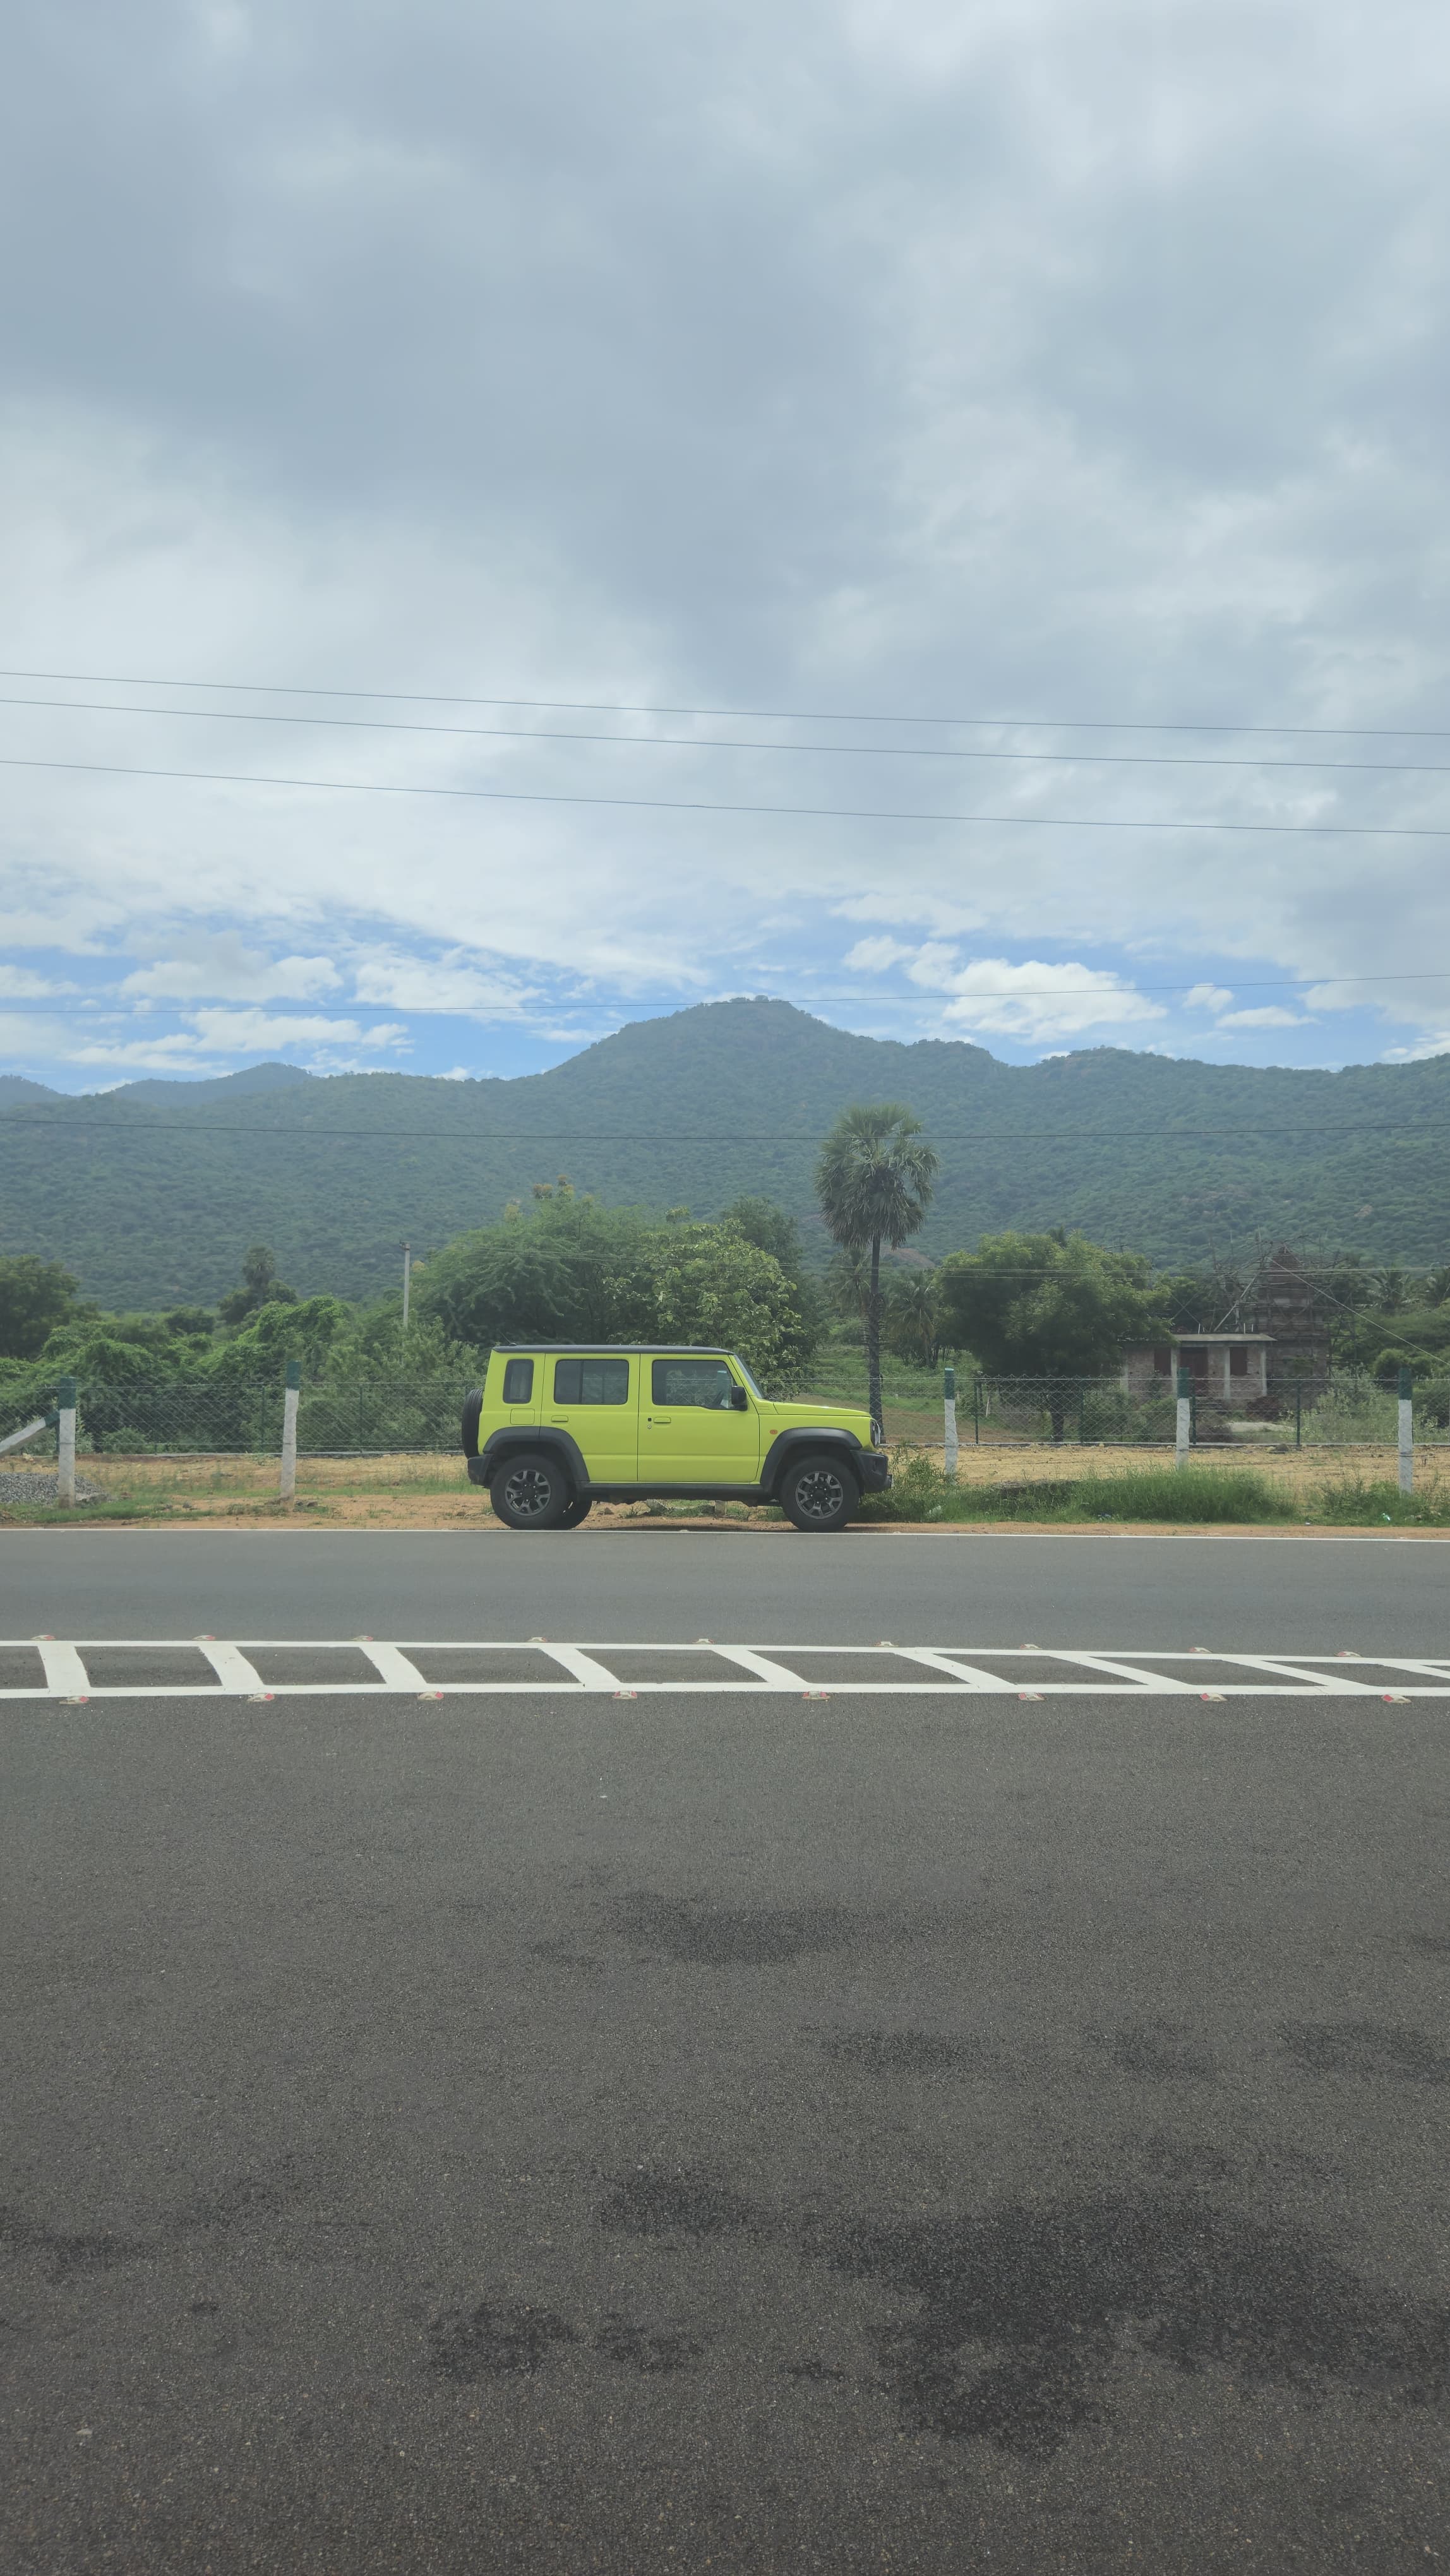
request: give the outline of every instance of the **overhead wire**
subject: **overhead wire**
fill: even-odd
[[[645,797],[386,782],[286,777],[263,773],[222,773],[170,767],[0,755],[0,767],[33,771],[131,777],[310,791],[585,808],[931,824],[971,827],[1057,829],[1089,831],[1359,838],[1450,838],[1450,825],[1404,825],[1373,823],[1293,823],[1195,818],[1124,818],[1013,814],[968,814],[915,809],[882,809],[783,804],[774,802]]]
[[[1185,732],[1348,739],[1450,740],[1450,728],[1303,725],[1291,721],[1275,725],[1193,720],[1089,719],[1054,716],[966,716],[681,705],[541,699],[443,692],[391,691],[336,687],[0,668],[0,677],[72,685],[185,688],[230,694],[346,698],[368,702],[515,708],[534,711],[667,716],[698,719],[908,725],[966,729],[1015,728],[1049,731]]]
[[[853,757],[1030,763],[1039,765],[1160,767],[1260,771],[1268,769],[1400,776],[1450,775],[1450,763],[1289,759],[1265,755],[1245,759],[1195,754],[1063,752],[994,747],[846,743],[811,743],[548,730],[502,726],[460,726],[399,719],[294,713],[231,708],[192,708],[0,695],[0,706],[212,722],[356,730],[470,740],[580,744],[632,750],[670,748],[696,752],[730,751],[829,758]]]

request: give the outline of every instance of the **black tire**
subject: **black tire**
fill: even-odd
[[[476,1458],[478,1454],[478,1436],[483,1400],[482,1390],[473,1389],[466,1399],[461,1422],[461,1442],[463,1453],[467,1458]]]
[[[577,1528],[587,1516],[592,1506],[592,1497],[571,1494],[562,1514],[555,1526],[565,1531]]]
[[[559,1528],[573,1497],[568,1477],[559,1458],[546,1452],[520,1452],[504,1460],[490,1484],[490,1499],[494,1512],[509,1528],[527,1531]]]
[[[816,1533],[843,1529],[859,1503],[859,1487],[846,1462],[827,1453],[814,1453],[791,1462],[778,1488],[778,1500],[787,1518],[801,1531]]]

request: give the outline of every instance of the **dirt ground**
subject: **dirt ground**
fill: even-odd
[[[117,1506],[133,1505],[137,1521],[200,1526],[274,1525],[283,1518],[336,1527],[463,1528],[506,1536],[481,1490],[467,1484],[460,1458],[423,1455],[299,1460],[296,1501],[286,1506],[279,1500],[276,1458],[193,1456],[172,1459],[89,1456],[78,1461],[78,1475],[107,1498],[106,1525],[117,1526]],[[1164,1449],[983,1443],[962,1448],[957,1469],[959,1486],[1057,1481],[1167,1466],[1172,1455]],[[1397,1459],[1390,1448],[1246,1451],[1206,1446],[1194,1453],[1194,1466],[1227,1471],[1250,1466],[1312,1508],[1325,1485],[1394,1479]],[[741,1504],[655,1504],[595,1505],[585,1529],[735,1528],[789,1534],[778,1510]],[[886,1535],[948,1535],[963,1524],[862,1524]],[[1417,1456],[1417,1492],[1441,1474],[1437,1456]],[[79,1505],[74,1518],[83,1523],[96,1508]],[[1033,1526],[1015,1515],[1006,1527]],[[941,1465],[941,1448],[924,1453]]]

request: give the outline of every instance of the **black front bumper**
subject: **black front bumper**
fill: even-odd
[[[858,1473],[862,1491],[879,1492],[889,1490],[892,1483],[888,1453],[863,1450],[853,1463]]]

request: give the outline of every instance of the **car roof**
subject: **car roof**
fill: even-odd
[[[499,1343],[491,1347],[501,1353],[535,1355],[545,1353],[563,1353],[582,1356],[601,1354],[634,1355],[697,1355],[727,1357],[732,1355],[722,1346],[685,1344],[680,1342],[656,1345],[569,1341],[556,1342],[535,1340]]]

